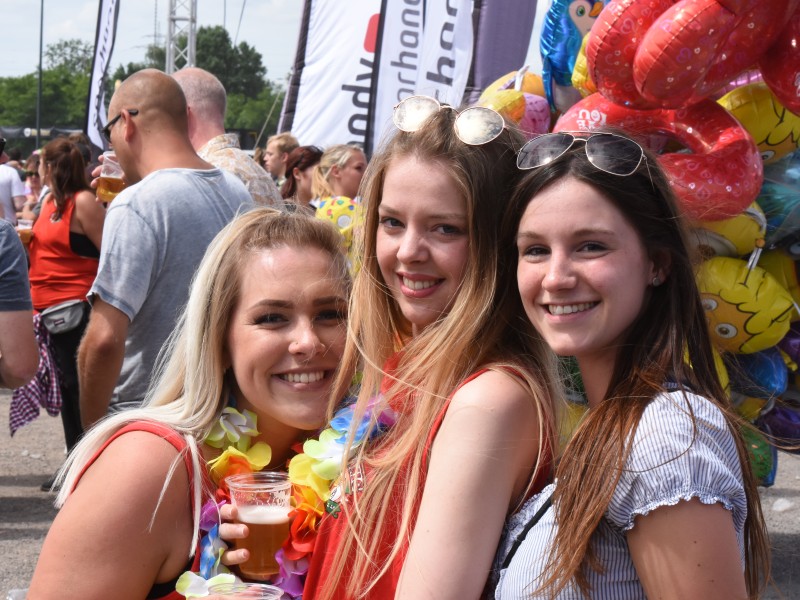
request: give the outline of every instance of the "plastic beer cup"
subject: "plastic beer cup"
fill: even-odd
[[[25,219],[18,219],[16,229],[20,239],[23,244],[27,246],[30,242],[33,236],[32,228],[33,226],[33,220]]]
[[[280,600],[283,594],[280,588],[270,585],[256,583],[240,582],[224,583],[212,585],[209,589],[210,594],[222,598],[260,600]]]
[[[125,184],[122,178],[124,173],[117,159],[116,154],[112,151],[107,151],[103,153],[103,159],[100,176],[98,180],[96,193],[99,200],[105,203],[109,203],[124,189]]]
[[[250,554],[250,558],[239,566],[240,573],[246,578],[256,580],[265,580],[279,573],[279,566],[275,559],[275,554],[287,539],[289,532],[290,520],[288,515],[290,511],[291,485],[286,472],[258,472],[230,476],[225,480],[228,486],[232,503],[237,509],[239,522],[248,525],[249,534],[246,539],[236,541],[236,549],[246,548]]]

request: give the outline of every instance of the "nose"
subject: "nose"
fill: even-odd
[[[317,354],[325,350],[324,344],[315,330],[311,321],[302,321],[295,329],[293,333],[293,339],[289,346],[289,352],[297,355],[306,356],[308,360]]]
[[[411,229],[407,229],[404,233],[400,242],[397,253],[398,260],[403,263],[408,263],[419,262],[425,259],[427,255],[427,248],[424,237]]]
[[[569,258],[559,253],[553,252],[550,257],[542,284],[543,288],[549,291],[572,288],[576,282],[576,275],[572,263]]]

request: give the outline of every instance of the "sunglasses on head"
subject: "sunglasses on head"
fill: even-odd
[[[616,176],[628,176],[634,174],[645,157],[642,146],[628,138],[610,133],[559,132],[540,135],[528,141],[517,154],[517,167],[522,170],[534,169],[545,165],[561,157],[578,141],[585,143],[586,156],[590,163],[599,170]]]
[[[506,126],[503,117],[496,111],[489,108],[476,106],[465,109],[458,113],[454,123],[455,133],[462,142],[468,145],[482,145],[492,141],[500,135]],[[410,96],[396,105],[393,112],[393,121],[396,127],[402,131],[410,133],[419,131],[430,116],[445,108],[452,109],[450,105],[442,105],[435,98],[426,96]]]

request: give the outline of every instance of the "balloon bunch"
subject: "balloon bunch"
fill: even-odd
[[[775,438],[790,446],[800,446],[800,387],[795,377],[800,363],[800,287],[797,261],[800,254],[800,0],[553,0],[542,30],[543,92],[525,91],[546,99],[557,120],[552,131],[587,131],[603,126],[628,131],[657,154],[685,213],[693,224],[697,247],[704,258],[697,275],[712,338],[720,352],[717,362],[722,381],[729,382],[732,405],[759,429],[746,431],[753,466],[763,485],[772,485],[777,465],[775,446],[766,440]],[[523,90],[513,72],[485,90],[482,103],[497,97],[500,90]]]

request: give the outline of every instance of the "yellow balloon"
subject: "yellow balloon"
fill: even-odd
[[[773,163],[800,147],[800,117],[786,109],[763,82],[757,82],[738,87],[719,99],[718,103],[731,112],[753,137],[761,152],[765,164]]]
[[[484,92],[479,101],[479,105],[496,110],[506,118],[515,123],[519,123],[524,114],[526,106],[525,98],[522,92],[511,89],[509,90],[498,90],[491,93]]]
[[[776,249],[763,252],[759,260],[759,266],[769,273],[789,292],[796,303],[800,306],[800,281],[798,281],[797,264],[793,258],[781,249]],[[800,314],[795,310],[792,316],[792,321],[800,320]]]
[[[596,92],[597,88],[591,79],[588,68],[588,62],[586,56],[586,45],[590,34],[587,33],[583,38],[580,50],[575,62],[571,80],[573,87],[577,89],[584,98]]]

